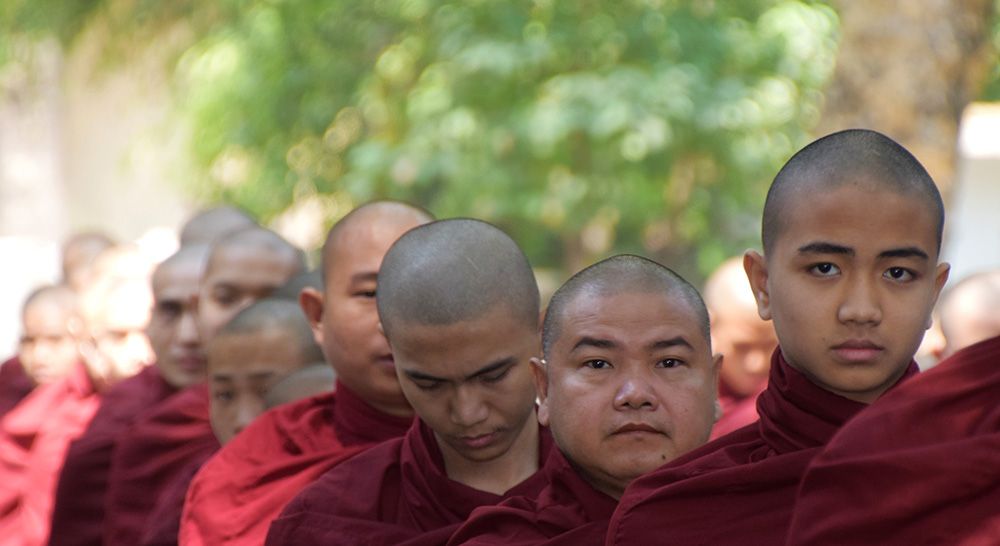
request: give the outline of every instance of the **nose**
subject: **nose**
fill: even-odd
[[[199,343],[199,336],[194,312],[190,311],[183,312],[177,327],[177,338],[180,343],[186,345],[193,345]]]
[[[457,425],[464,427],[470,427],[485,421],[490,411],[473,385],[459,385],[456,389],[452,406],[452,421]]]
[[[872,280],[862,276],[856,276],[847,279],[845,293],[838,311],[838,319],[844,324],[861,324],[874,325],[880,323],[882,317],[880,304],[878,300],[877,290]]]
[[[243,397],[243,399],[237,407],[234,424],[234,435],[239,433],[257,418],[261,414],[265,411],[264,401],[253,397]]]
[[[648,378],[644,377],[640,374],[632,373],[625,377],[624,380],[617,390],[614,402],[617,409],[644,409],[655,410],[658,406],[658,401],[651,387],[651,383]]]

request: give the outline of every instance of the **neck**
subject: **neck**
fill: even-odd
[[[500,495],[510,490],[535,473],[539,467],[539,425],[533,412],[508,450],[499,456],[487,461],[475,461],[467,458],[451,449],[438,439],[447,476],[453,480],[478,490]]]

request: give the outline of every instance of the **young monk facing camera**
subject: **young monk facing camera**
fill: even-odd
[[[533,359],[533,369],[540,396],[539,421],[550,428],[559,450],[552,450],[544,469],[548,484],[538,496],[512,498],[497,506],[478,509],[452,539],[452,544],[603,544],[607,524],[622,493],[631,480],[705,443],[716,418],[715,393],[719,363],[711,354],[707,311],[696,289],[664,266],[640,257],[624,255],[607,259],[577,273],[553,295],[543,325],[543,360]]]
[[[323,290],[303,289],[299,301],[313,328],[314,337],[337,374],[336,391],[269,410],[218,453],[199,472],[188,491],[179,539],[182,545],[260,545],[266,538],[268,525],[303,487],[343,460],[376,443],[404,434],[412,421],[412,412],[397,381],[391,352],[379,328],[375,300],[377,272],[387,249],[405,232],[431,220],[425,212],[405,204],[393,202],[374,202],[357,208],[338,222],[330,231],[323,250]]]
[[[760,421],[731,433],[630,484],[608,530],[609,544],[667,543],[682,544],[783,544],[790,524],[796,489],[807,465],[843,423],[917,369],[912,358],[930,321],[931,309],[947,277],[948,265],[938,263],[944,210],[935,185],[918,161],[896,142],[874,131],[848,130],[821,138],[794,155],[778,174],[767,195],[762,226],[764,256],[750,250],[744,260],[761,318],[773,320],[780,347],[773,355],[769,385],[758,401]]]
[[[210,424],[208,390],[202,377],[196,384],[177,393],[142,414],[119,440],[113,456],[109,482],[104,539],[107,546],[135,546],[147,532],[147,526],[158,524],[150,519],[151,512],[162,496],[190,481],[190,468],[199,466],[220,448]],[[218,330],[242,310],[258,299],[265,297],[305,268],[301,251],[270,230],[253,227],[228,234],[217,240],[211,248],[200,283],[197,313],[199,338],[204,347],[211,342]],[[182,504],[178,503],[173,518],[179,520]]]
[[[241,311],[214,336],[208,347],[208,382],[210,397],[210,422],[219,444],[225,445],[266,409],[265,399],[270,387],[323,356],[313,339],[309,324],[298,305],[293,301],[263,298]],[[140,544],[144,546],[166,546],[177,543],[181,510],[189,483],[203,462],[193,460],[181,474],[185,477],[173,481],[169,489],[162,494],[151,513]]]
[[[515,242],[494,226],[475,220],[454,218],[419,227],[402,236],[388,252],[378,275],[378,314],[392,350],[400,383],[418,418],[403,438],[390,440],[337,466],[297,496],[271,526],[267,544],[399,544],[404,542],[442,545],[475,507],[499,503],[505,496],[537,493],[544,481],[538,469],[548,452],[549,440],[540,434],[534,406],[535,397],[529,360],[538,352],[539,291],[529,262]]]
[[[100,407],[83,436],[71,444],[60,474],[49,542],[50,546],[65,546],[99,544],[103,536],[105,505],[112,455],[122,435],[146,409],[161,402],[182,388],[205,380],[205,360],[196,329],[194,303],[208,250],[203,244],[182,248],[156,267],[152,277],[153,308],[146,332],[156,358],[155,364],[144,368],[140,373],[117,384],[103,394]]]

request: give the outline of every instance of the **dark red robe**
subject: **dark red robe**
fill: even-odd
[[[259,545],[264,542],[270,524],[290,500],[309,484],[342,461],[375,444],[404,434],[413,419],[390,416],[373,408],[339,382],[335,391],[277,407],[260,416],[229,443],[198,472],[188,492],[181,524],[180,544],[187,546]]]
[[[841,426],[865,406],[822,389],[786,363],[779,349],[774,352],[768,386],[758,399],[759,421],[709,443],[632,482],[625,492],[611,521],[607,544],[652,544],[716,545],[737,544],[742,546],[783,544],[790,524],[797,486],[808,464]],[[904,379],[917,373],[916,363],[912,361]]]
[[[498,504],[509,496],[537,494],[545,484],[544,472],[537,472],[503,495],[478,490],[448,478],[438,443],[432,430],[417,418],[405,436],[385,442],[341,464],[321,477],[296,497],[271,526],[267,539],[268,545],[396,545],[401,544],[444,545],[451,535],[476,507]],[[539,466],[545,461],[552,444],[548,430],[542,429],[539,440]]]
[[[12,409],[34,389],[35,385],[31,379],[26,373],[18,357],[14,356],[0,365],[0,419]]]
[[[135,376],[122,381],[104,393],[98,410],[84,434],[70,445],[59,479],[52,521],[52,530],[49,541],[49,546],[101,546],[103,538],[105,504],[113,451],[120,437],[144,411],[165,399],[177,391],[164,380],[155,366],[148,366]]]
[[[528,546],[532,545],[599,546],[603,544],[609,521],[617,504],[617,500],[593,488],[572,466],[559,449],[552,449],[543,469],[547,484],[537,496],[524,496],[511,498],[495,506],[482,507],[475,510],[464,524],[453,535],[449,544]]]
[[[150,525],[159,524],[150,520],[150,515],[161,499],[177,482],[189,479],[191,465],[201,463],[220,448],[209,421],[209,399],[207,385],[201,384],[178,392],[144,414],[121,436],[112,457],[112,464],[107,496],[105,522],[105,545],[110,546],[137,546]]]
[[[788,544],[858,544],[901,545],[925,544],[1000,545],[1000,336],[968,347],[877,401],[838,433],[823,452],[813,460],[801,484]]]
[[[718,422],[714,425],[711,433],[710,440],[716,439],[757,421],[759,417],[757,411],[757,399],[760,393],[742,397],[735,395],[724,383],[720,382],[719,389],[719,400],[723,413]]]
[[[0,421],[0,545],[34,546],[45,544],[48,534],[58,475],[70,443],[82,434],[98,408],[99,398],[84,366],[80,364],[75,367],[67,377],[36,389]]]

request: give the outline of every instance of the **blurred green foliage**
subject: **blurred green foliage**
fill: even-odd
[[[780,164],[805,141],[835,59],[838,22],[835,13],[823,3],[773,0],[714,1],[632,0],[465,0],[221,0],[211,3],[132,0],[132,14],[154,21],[179,15],[195,20],[199,38],[174,67],[180,107],[194,127],[194,151],[206,175],[190,188],[203,200],[235,202],[267,220],[306,202],[332,222],[358,202],[387,196],[422,204],[440,217],[474,216],[498,223],[521,243],[536,266],[568,270],[615,252],[634,252],[660,259],[684,274],[698,278],[729,255],[759,243],[759,215],[766,188]],[[91,11],[129,3],[81,1],[74,20]],[[9,0],[16,3],[57,4],[52,0]],[[72,24],[57,24],[65,37]]]

